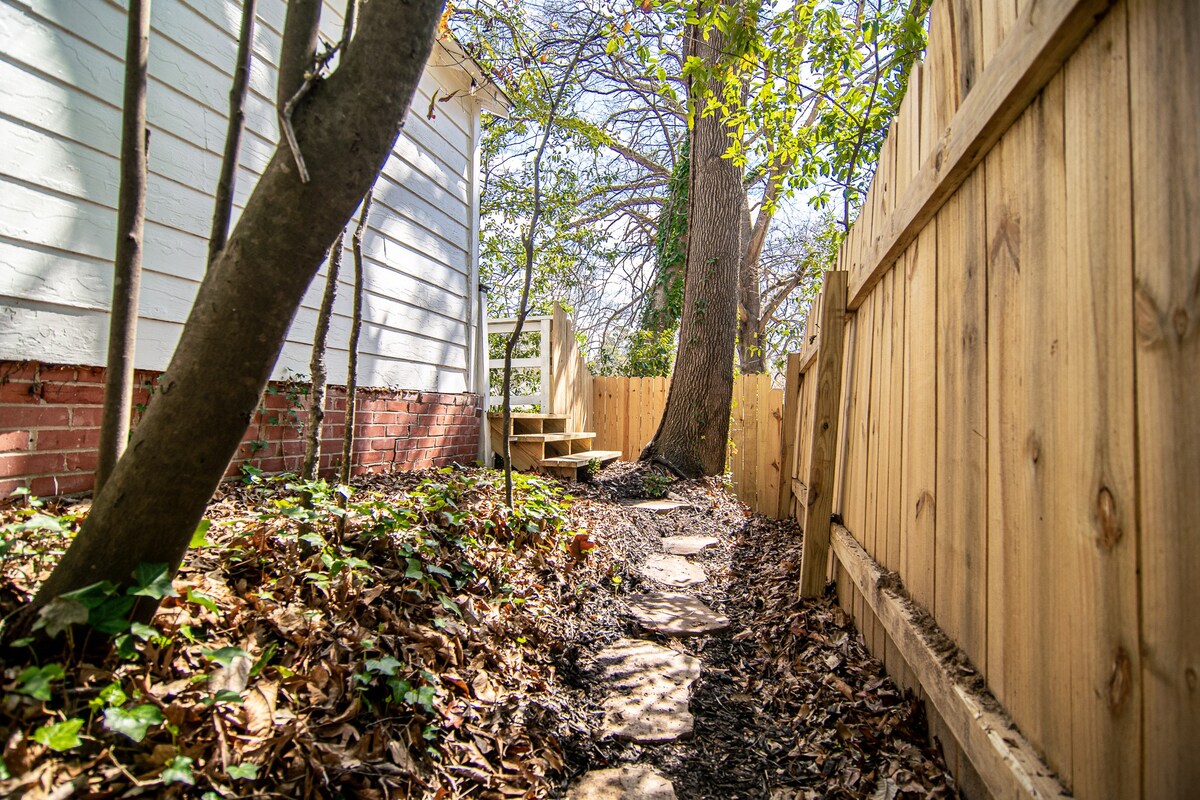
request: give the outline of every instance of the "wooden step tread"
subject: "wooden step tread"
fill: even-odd
[[[538,463],[542,466],[549,467],[574,467],[585,466],[594,459],[604,463],[614,461],[620,457],[622,451],[598,450],[592,450],[574,454],[541,459]]]
[[[510,437],[510,441],[517,442],[550,442],[567,441],[594,438],[596,433],[590,432],[550,432],[548,433],[530,433],[516,434]]]
[[[533,412],[511,412],[512,419],[540,419],[565,420],[569,418],[569,415],[565,414],[537,413]],[[503,411],[489,411],[488,416],[492,419],[503,419]]]

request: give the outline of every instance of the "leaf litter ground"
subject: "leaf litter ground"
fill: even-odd
[[[259,476],[225,484],[210,506],[204,545],[191,551],[151,627],[118,634],[119,650],[102,655],[79,638],[66,656],[51,662],[6,650],[0,724],[4,745],[0,795],[30,798],[187,797],[558,798],[583,771],[628,763],[651,764],[671,780],[680,799],[954,797],[956,791],[927,735],[918,702],[901,695],[832,600],[800,601],[795,596],[800,534],[793,524],[750,515],[717,480],[674,482],[670,493],[691,506],[661,515],[620,504],[658,486],[635,465],[617,463],[586,484],[568,484],[569,503],[556,482],[518,476],[518,511],[510,516],[502,503],[503,482],[492,470],[460,469],[377,475],[355,482],[344,538],[337,535],[337,495],[324,484],[293,485]],[[594,656],[623,636],[647,638],[696,656],[703,664],[690,701],[696,729],[686,741],[644,746],[599,737],[606,691]],[[735,623],[726,634],[680,641],[645,635],[628,614],[628,595],[657,588],[636,569],[669,535],[709,535],[720,542],[696,557],[710,577],[691,591]],[[19,503],[2,512],[6,533],[0,611],[7,617],[29,598],[60,553],[85,506],[32,508]],[[309,509],[299,503],[301,488],[314,497]]]

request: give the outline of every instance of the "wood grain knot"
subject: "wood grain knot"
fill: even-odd
[[[1119,523],[1115,500],[1108,487],[1101,487],[1097,497],[1097,514],[1096,518],[1099,529],[1098,539],[1100,544],[1106,551],[1111,552],[1124,535]]]
[[[1027,439],[1026,446],[1026,450],[1032,464],[1037,465],[1040,459],[1041,451],[1041,443],[1036,431],[1031,431]]]
[[[997,263],[1001,253],[1007,253],[1011,265],[1016,272],[1020,273],[1020,256],[1021,224],[1020,215],[1008,209],[1003,209],[1001,219],[989,248],[989,263]]]
[[[1190,315],[1187,308],[1180,307],[1175,310],[1173,317],[1173,327],[1178,338],[1182,341],[1186,335],[1190,327]]]
[[[1128,654],[1123,647],[1118,647],[1114,654],[1114,661],[1108,684],[1108,702],[1110,710],[1114,715],[1119,715],[1125,707],[1132,691],[1132,676],[1130,660]]]
[[[920,494],[916,503],[915,509],[916,517],[919,519],[927,508],[932,512],[932,508],[934,501],[934,496],[929,490],[923,490]]]
[[[1198,683],[1198,677],[1196,669],[1192,667],[1187,667],[1185,670],[1185,682],[1188,689],[1189,693],[1196,694]]]
[[[1198,264],[1189,289],[1183,293],[1179,303],[1172,309],[1163,310],[1144,284],[1138,281],[1135,287],[1134,303],[1135,307],[1135,327],[1139,343],[1143,346],[1149,348],[1165,344],[1170,348],[1181,347],[1188,338],[1200,328],[1200,264]]]

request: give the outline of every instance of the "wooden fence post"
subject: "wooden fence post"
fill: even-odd
[[[825,273],[816,368],[817,374],[806,503],[807,507],[803,536],[800,587],[801,596],[819,597],[824,588],[830,540],[832,505],[834,490],[834,466],[838,436],[840,388],[841,381],[848,275],[847,271],[836,270]]]

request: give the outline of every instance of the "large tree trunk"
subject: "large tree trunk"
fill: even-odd
[[[215,195],[214,212],[208,249],[208,264],[213,263],[226,242],[231,221],[237,170],[245,117],[245,102],[248,86],[251,63],[257,0],[244,0],[234,77],[230,93],[230,110],[222,162]]]
[[[442,4],[439,0],[390,0],[365,4],[354,45],[336,71],[313,90],[294,116],[297,138],[310,167],[311,181],[302,184],[287,146],[276,149],[227,244],[206,275],[160,389],[78,535],[33,602],[38,606],[62,593],[105,579],[126,585],[136,565],[166,563],[176,569],[208,502],[237,448],[275,363],[294,314],[327,250],[377,176],[391,150],[431,50]]]
[[[765,225],[762,238],[758,238],[759,226],[750,222],[749,196],[745,195],[741,216],[741,229],[744,246],[739,265],[739,309],[737,343],[738,360],[742,374],[759,374],[765,372],[766,360],[762,342],[758,334],[762,309],[760,260],[762,244],[765,239]],[[762,220],[768,211],[761,207],[757,219]]]
[[[717,474],[724,470],[732,391],[734,348],[737,320],[738,271],[742,253],[741,214],[744,194],[740,171],[731,160],[722,157],[732,143],[731,134],[718,115],[697,115],[692,133],[688,249],[678,353],[663,418],[654,439],[644,450],[640,459],[660,462],[687,477]],[[705,41],[694,28],[689,29],[689,53],[715,65],[724,45],[724,35],[712,29]]]
[[[323,0],[288,0],[286,16],[280,51],[276,101],[277,109],[281,112],[305,82],[305,73],[315,67],[314,61],[318,40],[321,10],[323,6]]]
[[[106,367],[105,391],[95,483],[97,493],[107,480],[126,445],[130,428],[145,213],[147,177],[147,145],[146,102],[151,0],[131,0],[128,17],[121,155],[121,176],[118,205],[118,232],[114,265],[114,277]]]

